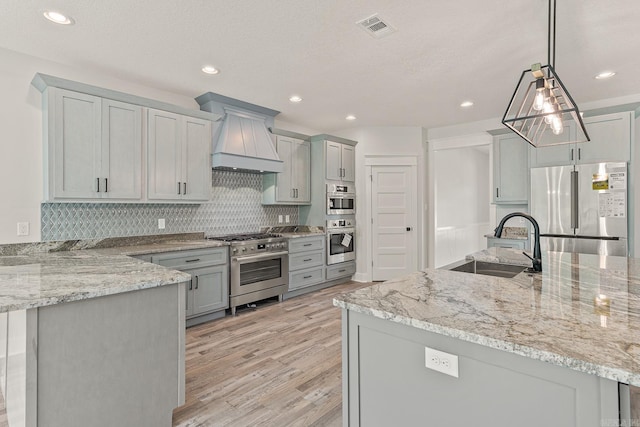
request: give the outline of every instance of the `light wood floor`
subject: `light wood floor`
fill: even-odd
[[[182,427],[207,426],[341,426],[341,310],[332,305],[333,295],[371,285],[367,283],[349,282],[279,303],[271,302],[256,309],[239,309],[237,315],[186,329],[186,404],[174,411],[173,425]]]

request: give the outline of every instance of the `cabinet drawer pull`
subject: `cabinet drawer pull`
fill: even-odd
[[[304,244],[303,246],[308,247],[308,246],[312,246],[312,243],[306,243],[308,244]]]
[[[314,277],[311,275],[307,275],[309,276],[303,276],[303,279],[306,279]]]
[[[312,259],[304,259],[303,262],[313,261],[312,260]]]
[[[341,272],[345,272],[347,270],[345,269],[341,269],[339,270],[340,274]]]
[[[100,192],[100,178],[96,178],[97,184],[97,192]]]
[[[201,260],[202,259],[199,258],[195,259],[185,260],[186,263],[196,262]]]

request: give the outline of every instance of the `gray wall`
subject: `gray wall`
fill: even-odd
[[[42,203],[41,208],[41,237],[43,241],[115,237],[204,231],[208,235],[217,235],[260,231],[260,227],[278,225],[278,216],[290,215],[290,224],[298,224],[298,208],[294,206],[262,206],[262,175],[225,171],[212,171],[211,201],[199,205],[185,204],[75,203]],[[158,218],[165,218],[166,227],[163,231],[158,229]]]

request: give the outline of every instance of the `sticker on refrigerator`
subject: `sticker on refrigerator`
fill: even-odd
[[[592,189],[595,190],[608,190],[609,188],[609,175],[605,173],[602,174],[600,173],[596,174],[593,174],[592,181]]]
[[[616,190],[626,189],[626,172],[623,171],[619,172],[609,172],[609,189]]]
[[[598,194],[599,204],[599,217],[606,218],[624,218],[626,215],[626,193],[622,192],[616,192],[612,193],[602,193]]]

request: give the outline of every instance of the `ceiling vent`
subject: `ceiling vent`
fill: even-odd
[[[373,15],[358,22],[356,24],[365,31],[373,37],[380,38],[390,34],[396,31],[396,29],[383,20],[376,14]]]

